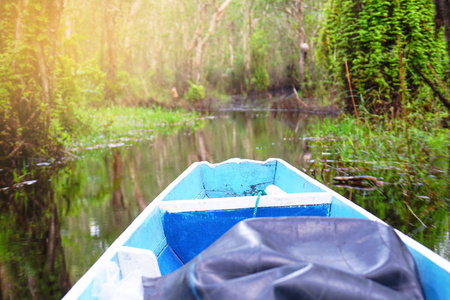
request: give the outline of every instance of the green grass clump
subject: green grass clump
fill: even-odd
[[[431,249],[443,255],[442,249],[438,247],[441,238],[448,229],[449,219],[447,208],[450,201],[450,177],[449,130],[442,128],[440,118],[435,114],[425,115],[413,114],[397,119],[368,115],[359,119],[347,115],[334,119],[327,118],[308,127],[307,135],[317,137],[308,144],[313,157],[309,162],[307,172],[364,208],[406,234],[423,243]],[[375,177],[378,182],[367,189],[340,183],[336,176],[343,178],[352,178],[352,176]]]
[[[450,159],[448,145],[449,131],[440,127],[439,120],[432,120],[425,122],[406,121],[402,119],[388,119],[382,118],[374,120],[364,119],[356,119],[350,116],[345,116],[337,119],[325,119],[321,122],[311,125],[309,129],[312,135],[324,137],[316,146],[325,148],[334,153],[338,153],[339,160],[343,162],[370,162],[379,167],[399,165],[415,168],[419,173],[422,166],[431,166],[437,158]]]
[[[79,129],[77,133],[64,141],[64,145],[66,149],[81,150],[90,147],[101,147],[110,143],[121,142],[131,140],[148,139],[157,133],[166,134],[173,133],[181,129],[195,129],[204,125],[198,113],[194,112],[187,112],[183,110],[165,110],[158,107],[150,109],[148,108],[124,107],[103,107],[101,108],[83,108],[80,112],[81,117],[85,126]]]
[[[339,176],[368,175],[373,176],[391,185],[398,185],[406,197],[406,202],[419,185],[424,196],[441,203],[450,202],[450,196],[448,192],[450,155],[448,141],[450,137],[449,130],[441,127],[439,118],[424,115],[420,118],[409,116],[404,119],[392,119],[381,117],[361,119],[357,119],[351,116],[342,116],[336,119],[327,118],[322,121],[309,126],[308,130],[310,135],[320,137],[310,145],[316,155],[313,160],[315,168],[321,170],[328,168],[335,170],[334,174]]]

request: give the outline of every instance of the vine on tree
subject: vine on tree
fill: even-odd
[[[428,85],[416,70],[428,78],[435,80],[434,72],[438,78],[442,78],[447,62],[445,41],[442,37],[442,32],[435,32],[434,16],[435,8],[433,1],[421,0],[336,0],[330,2],[326,11],[327,17],[321,34],[320,55],[325,61],[329,69],[343,89],[349,90],[344,62],[347,59],[350,72],[352,89],[360,97],[355,97],[356,104],[365,106],[370,112],[379,114],[391,112],[396,116],[407,103],[413,101],[415,105],[421,105],[434,100]],[[350,96],[345,98],[348,111],[353,110]],[[416,102],[420,98],[421,103]]]

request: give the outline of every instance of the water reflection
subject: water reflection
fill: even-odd
[[[434,201],[433,192],[426,186],[417,186],[407,198],[400,186],[384,186],[370,191],[333,187],[333,177],[340,175],[339,170],[349,170],[356,165],[341,165],[330,162],[327,166],[319,168],[312,158],[319,156],[332,161],[334,157],[325,153],[315,153],[314,139],[306,136],[306,125],[320,121],[320,117],[301,114],[253,112],[235,112],[231,113],[216,114],[216,118],[208,120],[205,127],[194,132],[187,130],[181,131],[174,135],[156,135],[153,139],[114,148],[96,149],[83,152],[77,159],[68,162],[66,167],[57,171],[25,176],[19,181],[39,180],[37,183],[14,190],[3,191],[0,207],[0,274],[2,299],[15,298],[59,298],[72,284],[77,281],[118,236],[153,199],[193,162],[203,160],[218,162],[234,157],[264,160],[270,157],[279,157],[332,187],[337,191],[449,259],[449,233],[448,211],[444,203]],[[8,181],[0,174],[0,187],[14,185],[13,175]],[[388,183],[393,175],[387,170],[379,173]],[[413,195],[431,195],[429,200]],[[411,211],[421,218],[420,223]]]
[[[0,273],[1,299],[54,299],[59,298],[67,292],[71,286],[70,272],[67,268],[64,249],[62,245],[60,219],[54,192],[48,179],[52,172],[41,168],[32,174],[19,170],[15,171],[3,172],[1,183],[11,188],[0,192],[1,199],[0,206]],[[36,184],[18,185],[19,179],[22,183],[36,180]]]
[[[68,245],[66,253],[70,261],[73,279],[78,279],[85,271],[143,209],[171,182],[193,162],[205,160],[212,162],[218,162],[234,157],[240,157],[264,160],[270,157],[280,157],[300,167],[306,166],[308,157],[307,142],[293,138],[289,131],[294,130],[299,134],[304,133],[307,122],[316,121],[318,117],[279,115],[265,113],[236,112],[218,115],[203,128],[196,131],[181,131],[174,135],[156,135],[152,141],[146,141],[120,148],[90,150],[82,154],[85,156],[73,162],[69,169],[71,174],[60,188],[61,194],[66,190],[62,187],[77,182],[82,188],[71,194],[71,199],[64,225]],[[91,221],[95,221],[97,235],[87,235],[83,232],[92,232]],[[73,245],[85,245],[82,252],[76,252]],[[91,254],[82,258],[83,252]],[[59,178],[58,184],[64,181]]]

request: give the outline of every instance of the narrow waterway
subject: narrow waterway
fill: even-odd
[[[450,259],[448,210],[429,203],[426,209],[427,215],[415,216],[414,211],[424,209],[405,204],[400,187],[388,185],[378,189],[355,189],[333,186],[334,168],[315,170],[311,144],[314,138],[306,135],[306,125],[322,121],[317,115],[259,112],[222,112],[213,114],[207,119],[205,127],[196,131],[181,131],[173,135],[160,135],[149,133],[139,142],[115,144],[105,148],[84,151],[60,168],[50,164],[40,164],[36,170],[19,172],[23,178],[13,178],[17,182],[27,183],[1,191],[2,201],[0,208],[0,263],[1,299],[16,298],[20,299],[49,297],[57,299],[79,279],[140,212],[171,182],[193,162],[205,160],[215,163],[235,157],[263,160],[272,157],[281,158],[331,187],[446,258]],[[417,195],[423,195],[419,185],[416,191]],[[8,171],[0,169],[0,177]]]

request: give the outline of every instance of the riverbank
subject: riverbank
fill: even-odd
[[[377,167],[384,168],[390,166],[397,166],[403,169],[415,170],[419,174],[424,167],[430,170],[445,172],[448,167],[449,154],[448,143],[450,130],[441,127],[440,118],[431,118],[414,122],[406,122],[401,119],[389,119],[385,118],[373,119],[357,118],[347,115],[342,115],[338,118],[325,118],[319,123],[312,124],[308,128],[312,135],[324,137],[314,146],[323,149],[319,152],[330,152],[338,162],[347,163],[356,163],[361,162],[370,163]]]
[[[307,171],[317,179],[330,186],[338,192],[370,211],[393,226],[398,228],[436,251],[440,247],[443,252],[448,251],[447,241],[438,237],[440,232],[448,231],[449,222],[447,211],[450,200],[450,153],[449,149],[450,131],[442,126],[440,119],[424,115],[413,120],[378,118],[356,118],[343,114],[338,118],[326,118],[321,121],[308,125],[307,133],[318,138],[309,142],[309,150],[313,153]]]
[[[152,108],[138,107],[112,107],[88,108],[80,112],[84,125],[78,133],[63,139],[63,144],[66,151],[72,152],[76,152],[98,148],[119,146],[125,143],[151,139],[155,134],[171,134],[181,129],[188,130],[195,130],[204,126],[204,119],[198,112],[181,109],[172,110],[164,109],[156,106]]]

